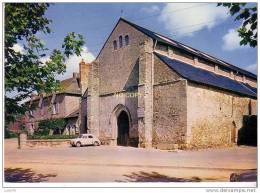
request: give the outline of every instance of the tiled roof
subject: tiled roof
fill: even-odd
[[[207,60],[211,61],[220,65],[228,68],[245,75],[254,79],[257,79],[257,76],[254,74],[238,67],[228,63],[222,60],[218,59],[217,58],[198,50],[186,45],[176,41],[172,39],[158,33],[154,32],[142,27],[135,24],[122,18],[121,17],[119,21],[121,20],[127,23],[151,38],[156,40],[159,42],[178,48],[192,54]]]
[[[79,82],[80,81],[76,78],[70,78],[68,79],[62,80],[60,83],[62,90],[61,92],[64,93],[79,94],[81,94]]]
[[[173,70],[179,74],[179,75],[188,80],[194,82],[205,85],[213,86],[214,87],[225,90],[234,92],[244,96],[248,96],[250,97],[257,98],[256,88],[251,87],[247,84],[241,83],[224,76],[218,75],[212,72],[199,68],[193,66],[177,60],[172,59],[158,53],[155,53],[156,56]]]
[[[80,81],[76,78],[72,77],[73,78],[70,78],[60,81],[61,91],[57,92],[56,94],[66,94],[81,95],[80,87],[79,82]],[[33,97],[32,100],[36,100],[40,99],[40,95],[37,95]],[[45,97],[51,96],[54,94],[47,94],[43,93],[44,98]]]

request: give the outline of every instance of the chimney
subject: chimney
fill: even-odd
[[[89,68],[89,64],[85,63],[83,59],[82,59],[80,63],[79,64],[79,75],[80,81],[81,93],[84,94],[84,93],[88,87],[88,82]]]

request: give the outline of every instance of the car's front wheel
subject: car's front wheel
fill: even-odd
[[[94,144],[94,146],[99,146],[99,142],[97,141],[95,141]]]
[[[79,142],[77,142],[76,145],[76,147],[81,147],[81,143]]]

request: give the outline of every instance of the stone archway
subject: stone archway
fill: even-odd
[[[120,104],[116,106],[111,115],[111,121],[110,119],[112,126],[112,131],[113,145],[117,145],[126,146],[129,144],[130,129],[131,131],[132,123],[130,113],[127,107],[121,104]]]
[[[129,119],[127,113],[125,111],[121,111],[121,112],[117,118],[117,145],[124,146],[128,146],[129,136]]]

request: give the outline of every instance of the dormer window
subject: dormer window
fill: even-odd
[[[119,36],[119,47],[122,48],[123,46],[123,40],[122,36]]]
[[[127,34],[125,37],[125,44],[126,46],[129,45],[129,36]]]
[[[117,50],[117,41],[115,40],[114,39],[113,44],[114,50]]]

